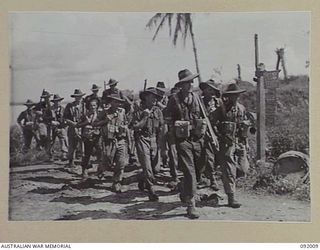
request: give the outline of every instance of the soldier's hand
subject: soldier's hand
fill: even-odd
[[[144,115],[142,116],[147,116],[147,117],[151,114],[151,110],[147,109],[145,109],[142,114]]]

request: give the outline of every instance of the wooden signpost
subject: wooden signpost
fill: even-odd
[[[273,126],[275,123],[275,118],[277,103],[276,89],[279,87],[279,82],[278,78],[280,70],[266,71],[263,63],[259,63],[258,37],[255,33],[254,43],[255,41],[255,63],[256,71],[255,73],[257,85],[257,160],[260,160],[263,165],[266,159],[265,151],[266,149],[266,126]]]

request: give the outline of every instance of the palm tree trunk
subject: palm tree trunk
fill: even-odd
[[[194,55],[195,58],[196,70],[199,75],[198,79],[199,83],[201,82],[201,78],[199,66],[198,57],[197,50],[195,42],[195,39],[192,26],[192,23],[190,23],[190,31],[192,43]]]

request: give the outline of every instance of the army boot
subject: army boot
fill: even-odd
[[[188,206],[187,209],[187,217],[190,219],[198,219],[200,215],[199,214],[196,209],[195,203],[195,199],[193,198],[187,201]]]
[[[159,201],[159,197],[158,196],[155,192],[152,186],[151,188],[150,186],[148,194],[149,200],[150,201]]]
[[[241,206],[241,204],[237,201],[236,201],[234,197],[234,193],[230,193],[226,195],[228,195],[228,206],[234,208],[240,208]]]

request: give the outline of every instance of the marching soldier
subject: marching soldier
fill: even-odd
[[[201,179],[203,173],[210,180],[210,184],[211,188],[215,191],[219,190],[216,179],[214,173],[215,173],[216,157],[217,150],[213,144],[208,136],[205,136],[204,159],[205,164],[204,165],[204,169],[201,170],[199,174]],[[220,91],[213,80],[207,80],[209,81],[199,83],[199,87],[202,91],[202,100],[206,109],[206,111],[210,119],[211,115],[217,108],[221,106],[221,102],[220,95]]]
[[[187,216],[191,219],[199,218],[199,215],[196,209],[195,202],[195,197],[197,189],[197,182],[196,173],[202,164],[201,158],[203,147],[203,138],[206,131],[206,124],[201,113],[200,100],[196,93],[192,93],[192,84],[194,79],[200,75],[198,74],[192,74],[187,68],[178,72],[179,81],[176,85],[181,88],[179,92],[171,97],[168,104],[168,112],[175,130],[175,137],[179,164],[184,176],[184,182],[183,192],[181,195],[182,200],[187,203]]]
[[[35,114],[33,109],[32,108],[35,104],[34,102],[29,99],[23,104],[27,107],[27,109],[20,113],[17,119],[17,123],[18,123],[22,130],[24,140],[24,144],[23,151],[26,152],[29,150],[32,142],[32,138],[34,137],[34,124]]]
[[[67,160],[68,148],[66,124],[63,117],[64,112],[65,108],[61,105],[61,101],[65,98],[60,97],[57,93],[53,96],[53,100],[50,101],[54,103],[53,104],[51,108],[53,119],[51,123],[52,129],[52,135],[51,148],[52,148],[55,142],[56,138],[60,139],[59,140],[61,153],[61,160],[63,161]]]
[[[169,187],[173,189],[176,187],[179,181],[178,178],[178,159],[176,146],[175,135],[174,127],[171,118],[168,114],[167,108],[166,108],[163,113],[164,113],[165,123],[166,124],[168,129],[165,138],[166,136],[166,141],[168,149],[168,163],[172,180],[170,183]],[[174,97],[172,96],[179,92],[180,88],[175,87],[173,88],[172,88],[170,92],[171,92],[168,98],[170,101],[170,99]]]
[[[134,131],[135,142],[139,161],[143,170],[143,178],[139,182],[139,189],[142,191],[147,188],[149,199],[151,201],[158,201],[159,199],[158,195],[155,193],[153,185],[155,181],[154,172],[155,165],[158,163],[157,156],[158,151],[157,146],[157,137],[163,125],[163,116],[161,111],[156,104],[158,100],[162,98],[162,96],[158,94],[157,90],[154,88],[150,88],[140,93],[141,105],[139,109],[134,114],[132,123],[132,127]]]
[[[127,164],[128,156],[128,140],[130,140],[125,111],[123,105],[125,101],[116,94],[112,94],[106,97],[109,104],[110,104],[110,108],[102,111],[99,115],[98,120],[94,125],[97,126],[101,126],[102,133],[103,151],[103,155],[102,160],[100,164],[98,174],[101,174],[104,170],[114,168],[112,191],[118,193],[122,192],[121,188],[121,184],[123,177],[124,169]]]
[[[247,156],[247,134],[250,123],[246,114],[245,107],[238,102],[238,99],[241,93],[245,92],[247,90],[241,89],[236,83],[231,83],[226,88],[222,96],[222,105],[214,112],[212,121],[215,121],[219,132],[220,142],[220,149],[218,154],[222,172],[222,179],[225,191],[228,197],[228,205],[233,208],[238,208],[242,205],[235,199],[237,170],[245,174],[249,168],[249,164]]]
[[[48,92],[44,88],[42,94],[40,98],[40,102],[35,106],[36,114],[36,131],[38,142],[38,144],[39,148],[43,147],[46,151],[50,158],[51,158],[51,135],[52,131],[51,124],[53,118],[51,109],[50,98],[53,95]]]
[[[91,89],[92,93],[92,94],[89,95],[84,98],[84,102],[87,110],[89,110],[90,102],[92,99],[96,99],[98,106],[99,109],[101,106],[101,99],[98,95],[98,93],[101,87],[100,87],[95,84],[93,84]]]
[[[75,167],[74,162],[74,155],[77,148],[82,143],[81,140],[81,136],[80,129],[76,126],[77,124],[81,119],[84,113],[84,106],[82,101],[83,97],[85,94],[79,89],[75,89],[74,94],[70,95],[75,99],[73,102],[67,104],[65,108],[64,114],[63,118],[64,116],[65,121],[68,126],[67,132],[69,145],[68,152],[69,167]]]
[[[94,148],[96,153],[98,161],[100,160],[101,156],[101,148],[99,143],[100,135],[100,130],[98,127],[94,127],[94,123],[98,120],[98,107],[99,99],[92,98],[89,103],[88,110],[84,115],[83,113],[80,120],[76,125],[77,128],[81,128],[81,136],[84,147],[84,154],[81,165],[82,167],[82,174],[84,178],[88,178],[88,170],[91,165],[89,165],[90,158],[93,154]]]
[[[121,99],[123,99],[123,93],[116,87],[118,83],[118,81],[114,79],[111,78],[106,85],[110,87],[109,88],[104,90],[102,96],[102,103],[107,106],[108,104],[107,100],[108,102],[107,96],[112,95],[110,94],[116,95]]]

